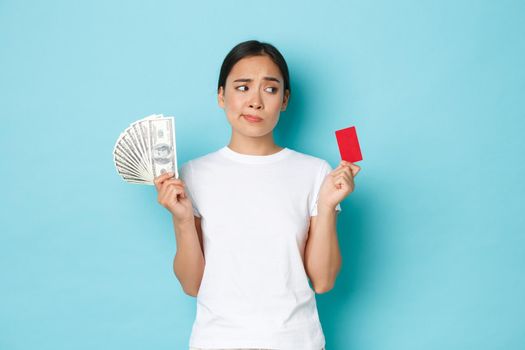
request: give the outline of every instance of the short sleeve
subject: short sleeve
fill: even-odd
[[[320,189],[323,182],[325,178],[333,169],[328,162],[323,160],[321,167],[315,181],[311,198],[311,202],[309,203],[310,211],[310,216],[317,216],[318,212],[317,203]],[[334,210],[341,212],[342,209],[339,203]]]
[[[179,175],[180,179],[184,182],[185,186],[186,193],[191,201],[193,209],[194,216],[201,218],[200,210],[199,212],[198,207],[193,194],[194,188],[194,178],[193,171],[191,165],[191,160],[182,166],[179,171]]]

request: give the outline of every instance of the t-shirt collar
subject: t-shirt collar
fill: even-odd
[[[268,155],[250,155],[237,152],[233,150],[227,146],[222,147],[224,148],[219,149],[219,153],[224,156],[232,160],[243,163],[252,164],[265,164],[274,162],[282,159],[291,153],[291,149],[286,147],[279,151],[275,153]]]

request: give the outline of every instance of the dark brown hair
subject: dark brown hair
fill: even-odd
[[[231,70],[236,63],[243,58],[254,56],[267,56],[277,65],[280,70],[284,80],[284,89],[289,91],[291,96],[291,88],[288,67],[284,58],[280,52],[271,44],[262,42],[255,40],[249,40],[238,44],[230,50],[230,51],[226,56],[222,64],[219,76],[217,91],[219,91],[220,87],[225,87],[226,79]]]

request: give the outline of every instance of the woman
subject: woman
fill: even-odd
[[[163,174],[155,179],[159,203],[172,213],[177,246],[173,269],[185,293],[197,297],[197,312],[190,339],[190,349],[257,349],[322,350],[326,345],[316,306],[315,293],[324,293],[332,288],[341,265],[341,259],[336,230],[336,213],[341,210],[339,203],[354,190],[353,178],[361,168],[343,160],[334,171],[325,160],[274,144],[273,133],[281,112],[286,109],[291,93],[287,64],[278,50],[270,44],[252,40],[238,44],[226,56],[221,68],[218,85],[218,104],[224,110],[232,129],[230,143],[218,150],[187,162],[180,168],[180,179],[173,178],[173,174]]]

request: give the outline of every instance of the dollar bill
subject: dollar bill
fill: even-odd
[[[178,174],[175,153],[175,132],[174,117],[167,117],[165,118],[149,120],[150,142],[151,161],[153,172],[153,176],[156,177],[167,172],[173,172],[178,179]]]
[[[177,166],[175,129],[175,121],[174,117],[166,117],[161,114],[153,114],[132,123],[120,134],[113,148],[113,160],[117,173],[128,183],[153,185],[154,178],[166,172],[173,172],[178,179],[179,176]]]

